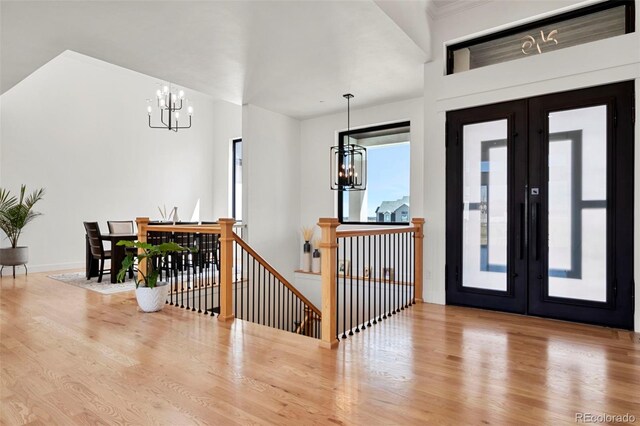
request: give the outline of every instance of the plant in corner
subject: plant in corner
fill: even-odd
[[[45,192],[44,188],[37,189],[26,197],[26,185],[21,185],[19,199],[11,195],[9,190],[0,187],[0,227],[10,241],[11,247],[0,249],[0,266],[13,266],[13,275],[15,279],[15,265],[24,265],[26,274],[27,270],[26,265],[28,261],[28,247],[24,246],[18,246],[18,241],[24,228],[28,224],[41,214],[33,210],[34,205],[43,198]]]
[[[118,282],[122,282],[126,274],[130,268],[134,267],[136,258],[139,266],[134,270],[139,273],[134,276],[136,287],[136,299],[141,310],[145,312],[153,312],[161,310],[164,307],[169,289],[169,282],[159,281],[160,272],[165,265],[167,259],[170,254],[189,252],[195,253],[198,248],[186,248],[174,242],[167,242],[157,245],[150,244],[145,242],[121,240],[116,244],[128,248],[134,248],[139,250],[136,255],[130,252],[125,257],[117,277]],[[139,269],[140,265],[144,265],[143,270]],[[138,280],[138,276],[142,278]]]

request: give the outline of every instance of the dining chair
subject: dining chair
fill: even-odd
[[[109,230],[109,233],[116,234],[134,234],[135,230],[134,221],[107,221],[108,226]]]
[[[136,234],[135,228],[134,221],[107,221],[108,226],[110,234]],[[133,248],[125,248],[125,254],[132,254],[134,257],[134,261],[139,249]],[[133,268],[131,268],[129,272],[129,279],[133,278]]]
[[[91,254],[93,258],[100,261],[98,283],[102,281],[103,274],[105,270],[105,259],[111,259],[111,250],[104,250],[103,242],[101,238],[101,233],[97,222],[83,222],[88,239],[90,247]],[[108,270],[107,273],[111,273]]]

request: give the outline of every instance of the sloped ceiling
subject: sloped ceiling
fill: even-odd
[[[389,15],[373,1],[142,1],[138,2],[120,1],[1,1],[0,6],[0,86],[3,93],[48,61],[68,49],[193,89],[236,104],[249,103],[297,118],[306,118],[344,110],[343,93],[351,92],[357,95],[352,104],[354,108],[422,96],[423,80],[422,65],[428,58],[428,40],[418,31],[420,24],[415,21],[401,27],[395,22],[407,13],[396,10]],[[408,8],[416,8],[409,1]]]

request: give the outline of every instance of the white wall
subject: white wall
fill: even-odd
[[[336,191],[330,190],[330,147],[336,145],[338,133],[346,130],[346,104],[345,112],[302,121],[301,126],[301,162],[303,166],[300,171],[300,226],[311,226],[316,225],[320,217],[336,217]],[[422,160],[423,156],[423,137],[424,127],[423,98],[418,98],[361,109],[351,108],[351,129],[375,125],[409,120],[411,124],[411,176],[410,181],[411,213],[412,217],[423,217],[423,197],[424,197]],[[320,237],[317,227],[315,237]]]
[[[445,259],[445,115],[447,111],[550,93],[635,79],[637,91],[640,84],[640,31],[625,35],[518,60],[494,65],[445,77],[444,52],[443,43],[510,23],[570,6],[577,2],[553,1],[492,2],[434,21],[434,31],[432,35],[434,61],[425,64],[425,95],[424,99],[425,127],[424,175],[426,228],[425,265],[425,295],[428,302],[445,303],[444,277]],[[640,177],[637,171],[635,193],[636,200],[635,251],[636,266],[640,264]],[[635,328],[640,330],[640,298],[636,298]],[[636,124],[636,141],[640,140],[640,127]],[[636,150],[636,165],[640,165],[640,150]],[[636,282],[640,282],[640,268],[636,268]],[[636,8],[636,23],[640,14],[640,8]]]
[[[298,268],[298,227],[300,215],[300,185],[299,181],[300,165],[300,121],[251,105],[244,105],[242,113],[243,161],[243,216],[248,226],[248,241],[251,246],[289,280],[293,282],[293,271]]]
[[[215,102],[208,96],[185,89],[195,108],[192,128],[175,133],[159,129],[148,129],[145,99],[153,97],[158,83],[156,79],[72,52],[67,51],[38,70],[26,79],[2,95],[1,138],[1,180],[4,187],[17,191],[22,182],[30,188],[45,187],[47,191],[45,198],[36,208],[45,214],[27,227],[19,244],[31,247],[30,270],[50,270],[84,266],[84,236],[83,221],[98,221],[105,232],[106,220],[133,219],[138,216],[158,217],[157,205],[177,206],[182,219],[190,219],[196,200],[201,199],[201,219],[214,219],[226,194],[216,194],[214,210],[214,184],[227,163],[220,160],[216,144],[228,150],[228,136],[240,134],[240,107],[222,102]]]

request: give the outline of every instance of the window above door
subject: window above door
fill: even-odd
[[[447,47],[447,74],[454,74],[486,66],[523,58],[629,33],[634,31],[634,2],[630,0],[609,0],[560,14],[452,45]]]

